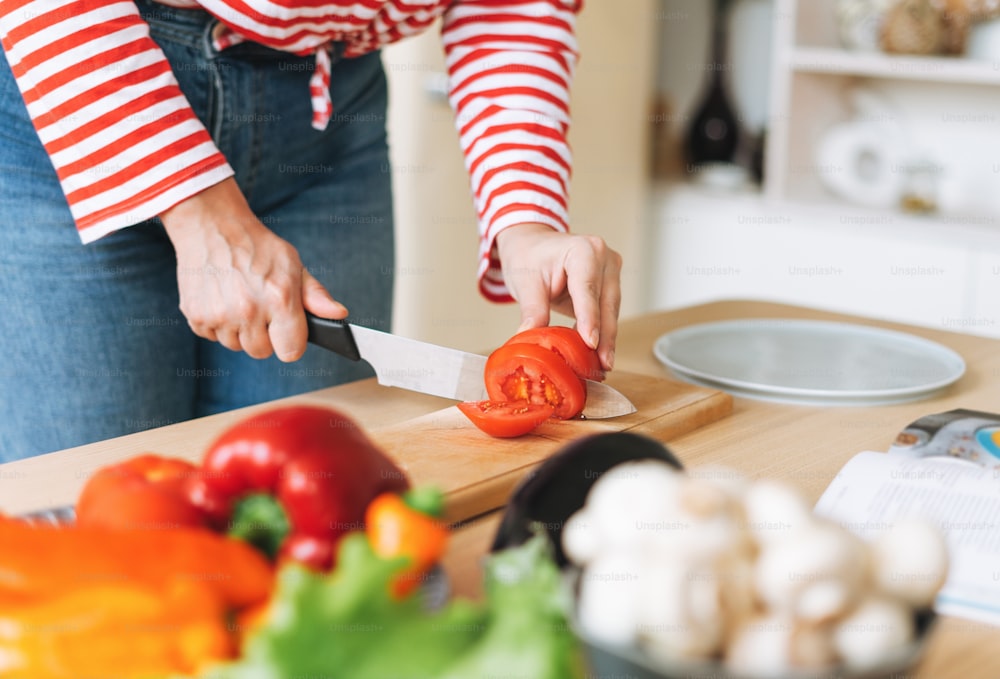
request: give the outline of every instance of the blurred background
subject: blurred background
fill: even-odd
[[[746,298],[785,302],[974,334],[1000,336],[1000,4],[995,0],[637,0],[617,4],[591,0],[579,16],[580,59],[573,91],[571,219],[575,232],[599,234],[624,256],[622,316],[719,299]],[[479,352],[501,343],[519,325],[516,305],[493,305],[479,297],[475,279],[477,235],[473,208],[445,90],[439,33],[435,30],[386,49],[384,58],[390,81],[390,128],[398,239],[395,332]]]

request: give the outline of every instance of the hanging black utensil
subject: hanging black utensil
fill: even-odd
[[[698,171],[710,163],[735,163],[740,140],[740,129],[739,122],[727,92],[726,76],[732,70],[726,54],[727,34],[726,22],[729,0],[716,0],[713,15],[713,24],[710,62],[706,65],[710,78],[705,94],[696,110],[686,135],[685,150],[689,171]]]

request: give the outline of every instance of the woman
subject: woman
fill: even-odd
[[[386,87],[378,47],[426,28],[440,17],[457,125],[481,223],[479,289],[493,301],[519,300],[524,328],[548,324],[550,308],[575,316],[580,333],[611,369],[618,314],[620,257],[597,238],[568,235],[566,195],[569,173],[567,90],[576,56],[573,32],[577,3],[560,0],[367,0],[304,4],[284,0],[87,0],[4,0],[0,7],[0,114],[0,292],[5,303],[0,372],[0,459],[15,459],[366,377],[365,367],[307,347],[303,309],[324,317],[345,318],[349,307],[366,326],[389,328],[393,263],[391,190],[385,134]]]

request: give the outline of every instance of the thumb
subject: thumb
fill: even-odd
[[[308,272],[304,270],[302,280],[302,294],[303,306],[306,310],[319,317],[326,318],[341,319],[347,317],[348,313],[347,308],[335,300],[319,281]]]

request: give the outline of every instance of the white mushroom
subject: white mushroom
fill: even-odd
[[[913,637],[915,632],[913,612],[901,602],[884,597],[870,596],[862,602],[846,617],[837,624],[833,634],[835,648],[842,661],[850,667],[869,667],[900,651]]]
[[[748,528],[754,539],[763,545],[795,535],[801,531],[810,528],[814,521],[814,516],[810,507],[801,494],[793,488],[785,484],[769,480],[754,482],[744,493],[744,509]]]
[[[639,629],[640,641],[651,656],[671,660],[688,660],[705,659],[717,653],[721,647],[724,629],[720,605],[718,575],[704,565],[696,567],[679,560],[656,565],[648,564],[644,579],[645,585],[640,606],[640,620]]]
[[[862,584],[855,580],[846,580],[839,578],[831,578],[810,583],[798,592],[792,611],[796,618],[815,623],[821,623],[828,622],[842,615],[851,609],[864,592]]]
[[[568,519],[563,531],[563,549],[572,562],[582,566],[577,613],[583,632],[596,640],[615,645],[639,645],[648,655],[680,662],[723,657],[728,667],[743,674],[782,676],[798,670],[828,667],[839,659],[852,666],[869,666],[902,649],[915,633],[913,608],[930,606],[947,573],[947,549],[940,531],[925,522],[902,522],[870,545],[837,524],[815,516],[802,496],[792,487],[773,481],[749,482],[735,474],[712,468],[687,476],[660,462],[643,461],[617,465],[595,483],[583,508]]]
[[[573,563],[579,566],[584,566],[602,552],[602,542],[593,521],[585,509],[581,509],[574,513],[567,521],[563,527],[561,538],[563,551],[568,559]]]
[[[816,520],[810,530],[800,531],[794,539],[771,541],[763,546],[756,565],[755,580],[757,591],[763,603],[777,611],[797,614],[816,619],[832,617],[841,613],[856,600],[866,585],[867,567],[867,547],[861,540],[841,527],[829,522]],[[826,585],[801,603],[800,596],[817,583],[840,583],[836,586]]]
[[[721,612],[724,618],[726,644],[732,638],[736,630],[742,627],[758,613],[758,601],[754,586],[754,560],[748,553],[734,552],[721,558],[716,566],[720,579]]]
[[[641,546],[649,526],[654,526],[665,519],[671,504],[671,499],[684,476],[665,463],[650,460],[644,460],[616,465],[595,482],[588,495],[585,508],[595,527],[603,550],[631,550]]]
[[[738,629],[726,651],[725,663],[733,671],[743,675],[782,677],[791,674],[796,670],[821,668],[832,664],[835,659],[832,641],[827,630],[823,627],[808,625],[785,615],[771,613],[753,619]]]
[[[694,562],[710,562],[735,552],[744,552],[749,553],[750,547],[744,532],[738,523],[727,518],[723,517],[706,520],[697,520],[687,514],[681,514],[653,523],[647,524],[648,535],[647,552],[654,561],[662,561],[675,559]]]
[[[756,601],[753,585],[753,563],[747,551],[731,549],[717,553],[713,558],[707,558],[706,553],[695,550],[690,552],[678,551],[666,558],[647,557],[647,570],[643,580],[648,583],[641,605],[641,633],[648,653],[656,657],[683,660],[703,659],[719,655],[736,627],[755,615]]]
[[[608,552],[597,557],[584,569],[580,576],[577,610],[578,621],[586,634],[597,640],[616,645],[627,645],[636,643],[639,620],[639,605],[645,595],[644,590],[649,585],[641,577],[641,563],[630,553]]]
[[[751,552],[751,544],[745,528],[741,506],[738,500],[712,481],[702,478],[684,478],[668,499],[669,503],[661,521],[649,524],[650,534],[646,543],[654,559],[658,561],[680,558],[689,561],[714,561],[732,552]]]
[[[936,526],[924,520],[912,519],[899,522],[878,537],[873,544],[873,573],[876,584],[882,591],[897,598],[915,608],[926,608],[932,605],[937,593],[945,581],[948,569],[948,554],[947,545],[941,530]]]

